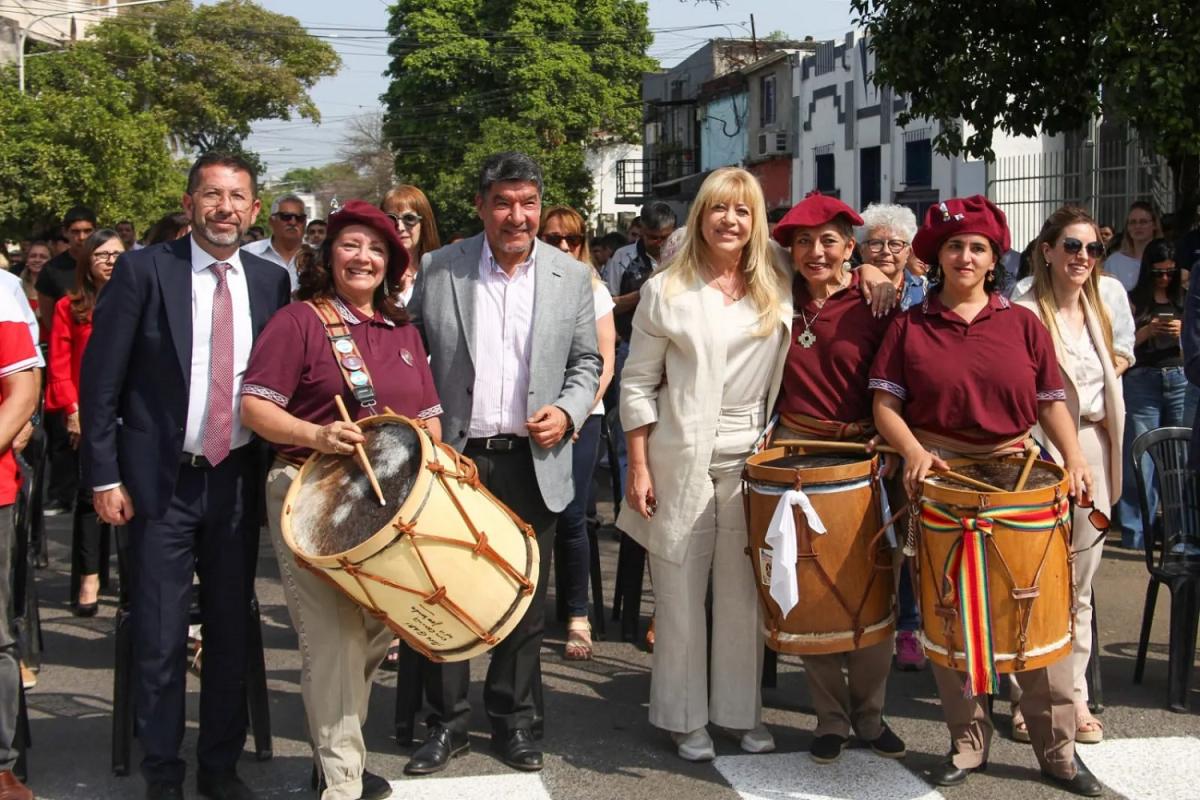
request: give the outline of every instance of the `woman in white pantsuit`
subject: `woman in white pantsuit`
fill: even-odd
[[[1067,406],[1077,426],[1080,446],[1094,476],[1092,503],[1107,515],[1121,491],[1122,440],[1125,415],[1120,373],[1129,361],[1115,357],[1113,330],[1133,327],[1127,303],[1114,309],[1104,302],[1100,282],[1116,280],[1099,274],[1098,261],[1104,254],[1096,223],[1083,208],[1064,206],[1049,216],[1034,247],[1033,286],[1014,301],[1038,314],[1052,334],[1058,363],[1064,379]],[[1075,603],[1074,607],[1075,641],[1072,654],[1077,743],[1101,742],[1103,727],[1088,709],[1087,664],[1091,655],[1092,583],[1101,561],[1103,533],[1089,521],[1089,509],[1076,507],[1073,524]],[[1013,684],[1014,737],[1028,742],[1028,733],[1019,710],[1020,688]],[[1039,429],[1034,430],[1039,441],[1048,442]]]
[[[723,168],[712,173],[703,184],[689,214],[686,238],[677,256],[645,284],[633,322],[631,349],[621,377],[621,415],[629,452],[626,500],[617,525],[647,549],[654,581],[656,629],[650,707],[651,723],[672,733],[680,756],[691,761],[713,759],[713,744],[706,727],[709,722],[738,734],[743,750],[766,753],[775,743],[760,720],[761,626],[752,570],[745,554],[747,536],[740,486],[741,469],[765,423],[769,387],[779,385],[791,322],[790,276],[774,261],[769,246],[764,198],[757,179],[741,168]],[[707,656],[705,601],[711,571],[713,589],[711,666]]]

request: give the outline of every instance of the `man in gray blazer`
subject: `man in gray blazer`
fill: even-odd
[[[475,460],[483,483],[536,531],[541,560],[539,578],[529,610],[513,632],[493,650],[485,684],[485,706],[493,727],[493,745],[505,763],[519,770],[541,770],[542,754],[533,737],[535,683],[540,682],[539,656],[544,624],[545,590],[557,515],[573,497],[571,441],[574,430],[583,425],[593,405],[600,370],[590,269],[554,248],[536,243],[541,211],[542,178],[538,164],[521,153],[499,153],[488,158],[482,167],[476,204],[485,232],[425,255],[407,311],[425,338],[435,382],[443,404],[442,430],[444,441]],[[429,736],[406,767],[407,774],[428,774],[442,770],[452,756],[467,751],[469,663],[460,662],[426,666],[426,689],[434,709]]]

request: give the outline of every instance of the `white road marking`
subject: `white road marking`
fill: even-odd
[[[391,782],[395,798],[406,800],[445,800],[450,797],[459,800],[551,800],[539,774],[511,774],[453,778],[430,778],[397,780]]]
[[[1159,738],[1108,739],[1098,744],[1078,747],[1080,758],[1105,786],[1130,800],[1194,800],[1198,795],[1194,767],[1200,763],[1200,739],[1189,737],[1165,737]]]
[[[944,800],[944,796],[899,763],[875,755],[864,750],[847,750],[838,761],[828,765],[817,765],[804,753],[793,753],[718,757],[713,764],[743,800],[859,800],[870,797],[889,798],[893,800]]]

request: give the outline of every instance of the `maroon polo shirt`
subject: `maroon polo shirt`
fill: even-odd
[[[796,274],[793,284],[794,313],[791,338],[777,408],[781,413],[799,413],[819,419],[849,423],[871,418],[872,393],[867,386],[872,361],[891,322],[892,315],[876,319],[861,297],[858,273],[853,273],[849,285],[830,296],[820,309],[813,301],[804,278]],[[805,317],[817,339],[810,348],[803,347],[798,340],[805,330]]]
[[[371,376],[377,400],[375,409],[365,409],[356,402],[335,359],[324,327],[314,310],[304,302],[294,302],[275,313],[257,340],[244,377],[241,393],[267,399],[296,417],[323,426],[340,418],[332,397],[340,393],[354,419],[382,413],[385,406],[410,418],[430,418],[443,413],[419,333],[411,324],[396,325],[378,313],[369,319],[335,297],[333,306],[343,318]],[[312,450],[292,446],[274,445],[277,451],[290,460],[304,460]]]
[[[943,306],[938,293],[896,318],[887,332],[870,371],[870,389],[888,391],[904,400],[904,417],[910,427],[985,443],[1009,439],[1026,433],[1038,422],[1038,402],[1065,400],[1065,392],[1049,332],[1033,312],[1013,305],[1000,294],[991,294],[988,304],[970,324]]]

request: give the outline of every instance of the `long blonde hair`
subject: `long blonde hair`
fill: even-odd
[[[725,166],[712,172],[702,184],[688,212],[685,239],[678,252],[664,268],[667,272],[665,292],[667,296],[690,287],[696,282],[707,283],[706,265],[711,262],[711,249],[703,237],[703,218],[715,204],[745,203],[752,213],[750,237],[741,254],[739,265],[746,287],[746,293],[757,310],[759,323],[755,336],[767,336],[780,320],[780,277],[772,257],[767,227],[765,199],[757,178],[745,169]]]
[[[1043,244],[1054,247],[1067,227],[1078,224],[1090,225],[1096,235],[1096,241],[1100,241],[1098,225],[1086,210],[1078,206],[1064,205],[1051,214],[1044,224],[1034,245],[1031,256],[1034,294],[1041,318],[1057,343],[1063,340],[1057,323],[1056,302],[1053,291],[1052,276],[1043,252]],[[1096,263],[1083,287],[1083,294],[1099,318],[1106,351],[1110,360],[1115,360],[1111,317],[1099,294],[1099,283],[1101,276],[1101,263]]]

